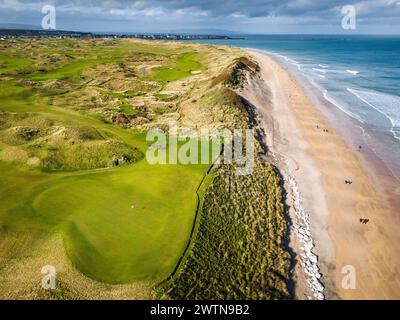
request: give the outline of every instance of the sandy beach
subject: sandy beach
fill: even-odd
[[[301,199],[301,204],[309,218],[312,241],[315,246],[311,251],[318,256],[318,265],[326,299],[400,299],[400,234],[397,230],[400,225],[396,196],[388,195],[386,190],[395,184],[381,179],[358,155],[355,147],[351,147],[342,138],[329,121],[307,95],[302,87],[289,72],[268,56],[254,51],[248,51],[261,67],[261,77],[253,77],[249,79],[249,84],[240,94],[256,107],[261,117],[261,122],[266,134],[266,142],[272,154],[272,159],[284,175],[289,174],[296,182]],[[295,269],[296,299],[307,299],[312,295],[303,266],[298,263]],[[291,244],[300,262],[302,242],[292,231]],[[355,288],[346,288],[349,270],[355,270]],[[295,219],[295,206],[291,200],[293,190],[287,190],[291,218]],[[368,223],[362,223],[359,219],[367,219]]]

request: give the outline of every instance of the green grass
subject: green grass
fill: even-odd
[[[192,46],[167,43],[117,40],[27,39],[15,41],[12,49],[3,49],[0,73],[5,75],[0,83],[0,157],[0,245],[1,268],[27,263],[27,270],[32,267],[31,256],[44,264],[51,263],[43,256],[41,244],[62,235],[67,255],[75,267],[85,275],[105,283],[116,284],[145,282],[147,287],[162,282],[156,293],[179,299],[276,299],[289,297],[288,289],[290,257],[285,247],[287,229],[280,178],[272,166],[256,163],[255,172],[248,176],[237,176],[232,166],[220,166],[203,180],[209,165],[151,165],[142,158],[150,144],[145,139],[145,132],[120,127],[111,123],[114,115],[119,113],[145,115],[146,110],[134,109],[128,103],[138,95],[154,98],[162,101],[179,100],[180,96],[160,94],[168,82],[188,78],[196,70],[205,70],[208,53]],[[235,91],[215,85],[210,89],[207,80],[203,80],[205,91],[199,103],[227,116],[218,120],[231,127],[247,127],[249,116]],[[62,270],[60,274],[59,290],[51,294],[40,293],[39,297],[60,299],[77,297],[74,282],[85,279],[64,282]],[[144,62],[146,66],[160,66],[145,74],[138,72],[129,73],[128,85],[107,87],[107,80],[126,81],[117,66],[120,61],[133,71]],[[243,74],[239,69],[234,72],[229,68],[214,82],[232,86],[240,84]],[[18,281],[22,280],[22,290],[12,287],[13,295],[33,294],[25,285],[26,275],[17,273]],[[108,166],[110,160],[120,155],[133,157],[134,161],[115,166]],[[64,261],[63,251],[56,245],[48,250],[55,253],[54,261]],[[87,73],[82,78],[82,71],[107,63],[107,68]],[[23,59],[26,48],[32,43],[30,61]],[[166,128],[161,116],[149,119]],[[103,286],[101,294],[112,294],[111,286]],[[156,111],[161,114],[169,110],[158,106]],[[124,88],[125,92],[114,92],[111,88]],[[8,277],[0,267],[0,279]],[[165,281],[175,269],[174,278]],[[35,288],[39,278],[32,276]],[[31,168],[33,158],[37,166]]]
[[[109,283],[124,283],[139,280],[160,281],[170,273],[183,250],[190,231],[197,202],[195,191],[206,169],[207,165],[150,165],[143,160],[136,164],[104,170],[51,173],[40,172],[0,162],[1,181],[0,186],[0,224],[7,229],[25,232],[35,228],[48,233],[61,232],[64,236],[68,254],[74,264],[85,274],[95,279]],[[93,126],[100,132],[102,136],[116,138],[145,152],[147,144],[142,133],[133,133],[102,122],[91,117],[79,116],[72,112],[59,111],[51,114],[55,119]]]
[[[108,283],[124,283],[139,280],[159,281],[165,278],[173,269],[187,242],[197,204],[196,190],[208,165],[149,165],[144,159],[136,164],[111,169],[73,172],[46,173],[0,162],[1,181],[0,186],[1,199],[0,224],[8,230],[25,232],[36,229],[46,233],[61,232],[64,236],[68,255],[81,272],[93,278]],[[147,144],[142,133],[132,133],[89,117],[77,116],[81,124],[91,125],[104,137],[118,138],[125,143],[137,146],[144,154]],[[58,120],[73,122],[75,113],[59,113],[52,114]]]
[[[196,190],[208,166],[204,165],[150,165],[144,160],[131,164],[111,168],[89,169],[78,162],[76,169],[88,169],[70,172],[67,159],[61,157],[57,172],[46,172],[38,168],[33,169],[21,164],[0,161],[0,227],[11,231],[24,233],[36,230],[43,234],[61,233],[64,237],[67,253],[74,265],[87,276],[108,283],[125,283],[141,280],[160,281],[170,274],[182,253],[187,242],[192,225],[197,204]],[[15,79],[0,82],[0,109],[23,116],[45,119],[58,125],[75,128],[93,128],[104,140],[113,140],[131,148],[136,148],[145,154],[148,144],[144,133],[126,129],[104,122],[98,115],[50,105],[45,91],[29,85],[19,84],[21,80],[38,81],[52,79],[64,79],[82,82],[81,75],[82,71],[102,63],[115,63],[126,55],[130,58],[152,56],[170,57],[177,51],[143,45],[133,46],[127,42],[121,41],[114,47],[81,46],[82,51],[74,51],[73,46],[78,41],[50,41],[38,40],[42,45],[37,52],[49,54],[55,52],[72,54],[75,59],[57,67],[39,72],[16,74]],[[190,75],[190,71],[201,68],[195,53],[178,55],[172,66],[178,70],[169,76],[159,69],[159,81],[171,80]],[[1,68],[9,70],[26,66],[32,71],[35,67],[10,58]],[[78,145],[60,147],[65,157],[71,159],[78,154],[74,148],[82,148],[81,142],[77,140]],[[122,100],[122,113],[132,113],[122,93],[110,93]],[[27,149],[32,141],[21,141],[18,147]],[[45,152],[45,144],[38,146],[40,152]],[[94,53],[99,54],[100,58],[93,58]],[[87,154],[92,151],[83,149]]]
[[[24,90],[24,88],[15,84],[14,82],[10,81],[3,81],[1,82],[0,83],[0,99],[2,99],[9,98],[9,97],[13,98],[20,95]]]
[[[0,74],[5,73],[16,70],[22,69],[30,66],[33,62],[27,59],[20,57],[11,56],[3,54],[0,54]]]
[[[190,71],[194,71],[202,69],[202,65],[198,59],[198,53],[193,52],[184,53],[179,55],[176,59],[174,59],[171,65],[164,67],[155,68],[154,72],[153,77],[158,80],[166,82],[178,80],[192,75]]]
[[[131,115],[136,113],[136,111],[131,104],[130,105],[126,99],[126,95],[134,95],[134,91],[132,90],[128,91],[129,93],[109,92],[110,91],[100,90],[101,89],[97,90],[102,94],[115,98],[117,98],[121,104],[119,107],[121,113],[128,115]]]
[[[160,94],[160,93],[155,95],[157,99],[161,101],[168,102],[172,101],[176,99],[176,96],[175,95],[167,94]]]
[[[44,72],[41,74],[35,73],[28,77],[32,80],[39,80],[60,79],[69,79],[78,77],[84,69],[96,67],[97,65],[102,64],[113,62],[113,60],[109,59],[77,59],[62,66],[53,70],[49,70],[48,72]]]
[[[35,229],[47,232],[62,232],[65,238],[68,254],[75,265],[87,275],[95,279],[109,283],[123,283],[138,280],[161,280],[171,271],[183,249],[193,222],[193,217],[197,202],[195,190],[202,176],[204,168],[185,166],[151,166],[143,161],[133,166],[112,170],[75,174],[48,174],[22,170],[11,166],[1,164],[2,179],[0,184],[2,208],[0,217],[2,225],[9,230],[24,231]]]
[[[160,291],[168,294],[171,299],[239,299],[243,300],[252,299],[289,299],[288,285],[290,277],[289,273],[290,257],[284,246],[286,231],[286,225],[279,176],[270,165],[257,164],[252,175],[242,176],[235,175],[234,168],[227,166],[221,167],[214,172],[213,180],[210,186],[205,192],[196,230],[194,242],[191,249],[179,271],[172,280],[160,287]]]

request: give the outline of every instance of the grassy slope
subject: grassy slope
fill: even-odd
[[[41,277],[39,270],[45,264],[54,264],[61,269],[59,274],[60,288],[55,293],[41,292],[39,298],[149,297],[149,285],[169,276],[187,243],[197,203],[195,191],[205,171],[206,166],[151,166],[142,161],[132,165],[105,169],[50,173],[10,163],[0,162],[0,288],[0,297],[38,297],[36,291]],[[178,97],[181,122],[190,126],[220,126],[248,127],[247,116],[236,93],[224,87],[231,73],[227,71],[227,79],[214,76],[232,62],[231,49],[205,47],[201,52],[190,45],[171,46],[166,43],[115,41],[107,41],[103,43],[66,40],[31,43],[27,39],[2,52],[16,59],[0,66],[0,76],[6,75],[0,83],[0,109],[17,113],[29,113],[70,126],[95,128],[105,139],[112,139],[145,152],[147,146],[142,133],[122,128],[104,121],[104,114],[97,114],[91,110],[75,108],[85,97],[89,79],[84,76],[85,71],[106,65],[106,76],[92,72],[93,82],[99,77],[103,82],[120,61],[148,65],[150,71],[138,80],[139,87],[117,90],[95,84],[96,91],[120,101],[116,112],[131,114],[129,92],[146,91],[160,100],[168,99],[160,90],[188,90],[190,95]],[[286,288],[288,257],[281,244],[285,229],[278,175],[270,168],[262,168],[257,165],[257,172],[252,176],[240,180],[231,170],[214,172],[206,181],[210,190],[200,189],[201,195],[206,194],[196,226],[197,235],[186,255],[175,278],[166,284],[170,298],[273,298],[288,297]],[[67,255],[78,269],[92,278],[111,283],[133,282],[134,286],[107,286],[89,281],[65,262],[63,244],[58,239],[63,237]],[[59,91],[50,87],[30,85],[56,81],[63,87]],[[203,73],[193,82],[183,83],[197,69]],[[41,64],[42,60],[61,55],[60,62]],[[21,270],[21,276],[14,283],[13,270]],[[25,58],[27,48],[39,55]],[[25,276],[25,270],[29,270],[35,276]],[[124,80],[126,75],[115,73]],[[207,55],[213,49],[215,55]],[[52,104],[49,97],[58,103]],[[21,286],[16,291],[15,283]],[[140,290],[140,295],[131,295]],[[213,64],[212,72],[207,68]],[[156,82],[156,86],[145,81]]]
[[[179,299],[285,299],[289,297],[288,289],[290,257],[284,247],[286,224],[282,202],[282,194],[279,177],[270,165],[263,165],[258,163],[252,175],[238,177],[230,167],[224,166],[217,169],[213,180],[205,195],[194,244],[180,271],[176,276],[164,289],[171,298]]]
[[[27,58],[18,58],[3,54],[1,54],[0,57],[0,62],[1,60],[0,67],[0,72],[7,72],[9,71],[27,67],[31,65],[32,63],[31,61],[26,59]]]
[[[160,67],[155,70],[154,77],[159,80],[164,81],[174,81],[191,75],[191,71],[196,71],[201,70],[202,66],[200,62],[198,62],[197,58],[198,54],[194,52],[184,53],[179,55],[173,63],[165,67]]]
[[[2,209],[0,218],[3,226],[10,230],[26,231],[33,229],[46,232],[63,232],[67,245],[67,251],[72,260],[81,271],[95,279],[110,283],[122,283],[137,280],[160,280],[170,272],[182,250],[192,223],[196,205],[195,190],[202,175],[202,170],[183,166],[149,166],[143,161],[131,167],[87,173],[71,174],[46,174],[29,171],[23,171],[1,164],[2,179],[0,184]]]
[[[51,174],[0,162],[1,181],[0,186],[1,201],[0,220],[2,230],[24,233],[34,229],[46,234],[61,233],[64,237],[68,255],[81,271],[92,278],[109,283],[122,283],[140,280],[159,281],[171,272],[187,241],[197,202],[195,191],[207,166],[151,166],[144,161],[134,165],[113,169]],[[101,64],[118,61],[124,56],[132,54],[176,54],[173,50],[154,50],[154,46],[138,45],[129,47],[125,41],[113,48],[88,47],[86,52],[79,52],[79,59],[40,73],[17,74],[14,80],[2,82],[0,88],[1,109],[11,112],[31,112],[57,121],[96,128],[102,135],[112,137],[144,152],[146,147],[143,134],[132,132],[103,122],[89,114],[80,113],[64,108],[53,107],[46,104],[42,92],[17,85],[17,81],[23,79],[33,80],[62,79],[72,82],[78,82],[82,70]],[[22,52],[18,52],[19,58],[9,62],[2,71],[14,71],[31,65],[31,60],[24,60]],[[191,57],[177,55],[176,65],[184,64],[185,68],[169,78],[178,79],[189,75],[186,69]],[[56,46],[56,51],[72,43],[68,41],[50,45]],[[102,58],[92,57],[100,53]],[[167,71],[162,77],[169,77]]]
[[[287,224],[283,204],[283,192],[279,175],[272,165],[256,161],[251,175],[238,176],[233,165],[223,165],[216,168],[213,172],[209,186],[204,193],[191,248],[186,255],[177,273],[170,279],[158,287],[159,297],[164,294],[170,298],[177,299],[284,299],[290,298],[289,285],[291,281],[290,270],[291,257],[286,247],[287,241]],[[219,88],[218,93],[203,98],[204,104],[221,105],[221,101],[231,100],[230,109],[237,107],[243,111],[240,123],[229,119],[225,122],[232,127],[249,127],[261,134],[257,116],[253,114],[250,106],[245,107],[239,100],[239,96],[231,88],[240,88],[246,82],[246,72],[251,72],[252,76],[257,76],[257,66],[246,58],[241,58],[227,68],[212,82]],[[260,144],[256,144],[256,151],[263,152]]]

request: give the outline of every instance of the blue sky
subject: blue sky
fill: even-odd
[[[357,13],[357,29],[352,33],[383,34],[400,34],[400,0],[248,0],[145,0],[137,1],[119,0],[50,0],[46,1],[32,0],[0,0],[0,23],[15,23],[35,25],[40,26],[42,17],[41,10],[42,6],[46,4],[54,5],[57,11],[57,29],[87,31],[126,32],[165,32],[215,29],[246,33],[259,33],[263,34],[276,33],[307,33],[318,34],[325,33],[332,34],[349,32],[342,29],[341,24],[342,17],[341,10],[344,5],[354,5]]]

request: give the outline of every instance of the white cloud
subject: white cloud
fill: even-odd
[[[238,30],[240,26],[252,26],[251,31],[267,32],[272,28],[281,29],[286,31],[300,32],[304,26],[314,26],[316,34],[327,27],[335,26],[341,15],[341,9],[344,4],[352,4],[356,6],[358,17],[365,24],[391,23],[393,29],[400,28],[400,0],[271,0],[118,0],[0,0],[0,21],[14,19],[16,24],[28,22],[36,24],[42,4],[54,4],[57,10],[57,17],[64,27],[72,26],[83,29],[90,25],[91,30],[108,28],[111,24],[116,28],[128,25],[130,29],[146,26],[160,30],[172,28],[222,28]],[[244,27],[241,31],[247,32]]]

